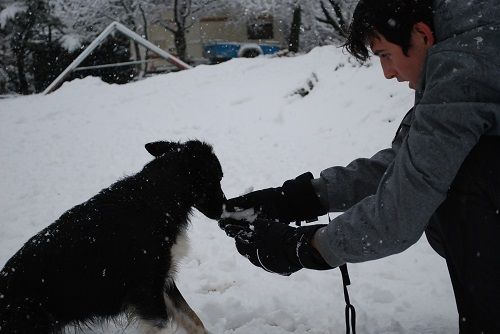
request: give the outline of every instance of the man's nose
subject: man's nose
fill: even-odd
[[[386,79],[391,79],[397,77],[397,72],[394,68],[394,67],[388,64],[382,63],[381,62],[383,72]]]

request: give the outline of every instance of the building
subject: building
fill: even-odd
[[[244,20],[242,25],[242,19],[236,20],[236,14],[223,13],[218,15],[203,16],[191,24],[186,34],[187,52],[189,62],[196,64],[218,63],[236,57],[253,57],[263,54],[272,54],[286,47],[287,43],[283,28],[283,23],[275,19],[270,15],[255,16]],[[148,37],[151,42],[172,54],[176,54],[173,34],[160,25],[152,25],[148,32]],[[163,60],[159,59],[149,63],[149,71],[165,71],[164,66],[169,66]],[[165,15],[166,20],[172,20],[173,14],[170,12]],[[151,54],[150,58],[155,56]]]

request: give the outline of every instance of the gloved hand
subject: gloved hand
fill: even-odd
[[[314,220],[319,216],[327,213],[328,211],[321,203],[311,183],[313,176],[309,171],[292,180],[285,181],[281,187],[273,188],[269,188],[252,192],[242,196],[230,199],[225,204],[225,209],[231,217],[231,213],[253,208],[259,216],[261,218],[276,220],[287,223],[295,221]]]
[[[311,243],[314,233],[320,228],[327,225],[312,225],[296,228],[284,223],[261,219],[257,219],[252,223],[245,221],[230,219],[221,219],[218,224],[227,234],[235,239],[236,247],[239,253],[249,259],[251,263],[270,272],[282,275],[287,276],[303,268],[320,270],[333,269],[324,260]]]

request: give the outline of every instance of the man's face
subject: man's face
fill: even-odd
[[[378,56],[385,76],[388,79],[396,78],[400,82],[409,82],[410,89],[416,89],[421,78],[422,73],[428,49],[433,45],[434,39],[430,30],[430,35],[426,32],[422,32],[415,28],[418,24],[417,23],[412,31],[409,50],[406,56],[399,45],[389,42],[380,33],[371,41],[370,46],[373,53]]]

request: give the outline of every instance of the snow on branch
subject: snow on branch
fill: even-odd
[[[0,28],[5,28],[6,23],[7,25],[8,20],[14,19],[15,17],[18,13],[22,13],[26,11],[28,7],[24,4],[18,2],[14,2],[8,6],[0,12]]]

